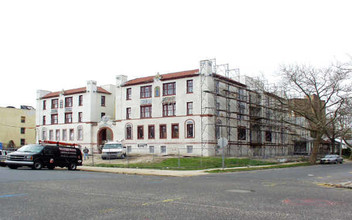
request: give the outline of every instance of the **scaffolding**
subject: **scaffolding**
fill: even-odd
[[[285,105],[280,101],[285,99],[281,89],[273,85],[271,85],[263,80],[256,79],[240,75],[239,69],[230,69],[228,64],[217,65],[215,59],[210,60],[204,60],[200,62],[201,88],[202,88],[201,97],[201,133],[202,153],[206,149],[209,155],[218,155],[222,153],[217,146],[217,139],[221,137],[225,137],[229,143],[225,149],[223,149],[226,156],[247,157],[261,157],[265,158],[279,156],[292,155],[294,150],[294,140],[299,139],[300,134],[299,129],[306,129],[302,126],[297,124],[295,118],[290,113]]]

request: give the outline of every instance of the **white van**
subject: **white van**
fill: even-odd
[[[121,142],[107,142],[109,143],[105,143],[102,149],[102,153],[101,157],[103,160],[108,159],[116,158],[120,158],[124,159],[126,156],[126,147],[123,146]]]

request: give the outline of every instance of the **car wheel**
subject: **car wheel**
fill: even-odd
[[[77,166],[75,162],[74,164],[73,162],[69,164],[68,169],[69,170],[76,170]]]
[[[9,165],[7,166],[11,169],[17,169],[18,167],[14,165]]]
[[[35,161],[33,166],[32,169],[38,170],[42,169],[43,166],[41,161]]]

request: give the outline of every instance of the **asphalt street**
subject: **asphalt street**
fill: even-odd
[[[352,190],[327,187],[323,183],[334,183],[352,180],[352,163],[340,165],[319,165],[315,166],[216,174],[188,177],[168,177],[120,174],[59,170],[33,170],[24,167],[16,170],[0,167],[0,219],[352,219]]]

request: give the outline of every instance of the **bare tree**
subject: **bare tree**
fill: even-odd
[[[316,68],[311,66],[301,65],[285,65],[280,67],[280,74],[282,77],[282,82],[287,96],[285,100],[288,109],[298,116],[303,117],[310,123],[311,135],[314,139],[313,147],[309,161],[312,164],[316,163],[319,148],[324,134],[326,135],[328,130],[332,123],[336,121],[342,108],[349,97],[351,97],[351,85],[347,82],[352,71],[350,64],[340,63],[335,63],[326,68]]]

